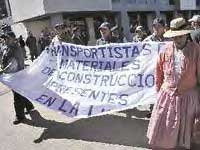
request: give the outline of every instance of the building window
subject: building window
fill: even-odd
[[[0,0],[0,19],[7,17],[8,15],[6,8],[6,5],[4,0]]]
[[[169,0],[169,5],[175,5],[175,0]]]
[[[200,0],[196,0],[196,5],[199,6],[200,6]]]
[[[120,3],[120,0],[112,0],[113,3]]]
[[[147,4],[147,0],[137,0],[136,3],[139,4]]]
[[[128,3],[133,4],[137,3],[136,2],[136,0],[128,0]]]

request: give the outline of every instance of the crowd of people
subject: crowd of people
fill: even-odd
[[[54,27],[54,29],[48,28],[47,27],[42,30],[38,39],[35,36],[30,30],[28,33],[28,35],[26,39],[23,38],[21,34],[18,38],[15,38],[16,41],[22,50],[23,52],[24,58],[27,59],[26,48],[27,46],[30,53],[31,58],[30,58],[32,61],[38,57],[42,52],[45,48],[47,45],[48,47],[52,40],[56,35],[59,35],[60,38],[62,38],[63,42],[78,44],[83,45],[87,45],[88,43],[88,36],[86,32],[82,30],[80,26],[76,25],[67,26],[66,24],[56,24]],[[11,29],[8,25],[4,24],[1,29],[2,31],[2,35],[8,31],[11,31]],[[1,52],[2,54],[5,43],[3,38],[1,38],[0,43],[0,54]]]
[[[154,105],[151,106],[151,111],[148,115],[150,119],[147,135],[150,144],[153,150],[174,149],[180,148],[183,149],[190,149],[193,138],[199,136],[198,140],[200,140],[200,135],[196,134],[200,131],[193,130],[200,128],[200,92],[198,88],[200,84],[200,15],[195,15],[187,21],[183,18],[179,18],[173,19],[170,23],[170,28],[166,28],[166,22],[161,18],[154,18],[152,25],[153,33],[150,35],[147,34],[142,26],[137,26],[132,41],[135,42],[146,42],[153,41],[157,42],[174,41],[168,45],[165,51],[159,54],[156,66],[155,79],[157,95],[157,99]],[[39,54],[36,39],[30,31],[29,34],[25,42],[21,35],[17,40],[13,31],[8,31],[0,36],[0,44],[2,55],[1,63],[2,65],[2,72],[9,73],[16,72],[24,68],[24,60],[26,57],[25,45],[29,48],[32,61],[37,58]],[[84,32],[83,34],[78,26],[71,28],[63,24],[56,24],[54,33],[46,30],[42,31],[38,41],[41,51],[51,43],[52,38],[56,36],[60,41],[83,45],[87,45],[88,37]],[[96,41],[96,45],[101,45],[111,43],[124,43],[128,41],[123,34],[123,28],[116,26],[111,27],[109,22],[103,22],[98,28],[101,35],[101,38]],[[14,103],[16,115],[16,120],[12,123],[18,124],[24,121],[25,117],[24,108],[29,112],[34,109],[32,103],[19,94],[13,91],[14,95]]]

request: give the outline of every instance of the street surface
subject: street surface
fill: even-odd
[[[147,140],[145,136],[148,123],[148,120],[144,118],[146,112],[140,112],[136,110],[132,110],[130,114],[133,114],[132,118],[127,118],[126,112],[122,112],[104,116],[86,119],[75,119],[69,118],[52,110],[50,110],[36,103],[34,103],[36,110],[29,115],[27,115],[28,120],[24,124],[20,124],[15,126],[12,123],[15,118],[15,114],[13,104],[13,96],[11,91],[7,87],[0,83],[0,118],[1,130],[0,139],[1,143],[0,146],[0,150],[57,150],[55,149],[64,150],[147,150],[148,148]]]

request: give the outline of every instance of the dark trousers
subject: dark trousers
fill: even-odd
[[[31,61],[32,61],[38,57],[37,53],[30,53],[31,57]]]
[[[26,108],[28,110],[32,109],[34,107],[32,103],[26,98],[17,93],[13,91],[14,97],[14,106],[16,114],[17,119],[23,119],[25,117],[24,110]]]

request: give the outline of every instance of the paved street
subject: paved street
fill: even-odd
[[[64,150],[149,150],[146,137],[145,137],[148,124],[148,120],[144,117],[147,112],[144,111],[132,110],[128,112],[133,116],[131,118],[127,118],[127,112],[122,112],[104,116],[94,118],[86,119],[80,119],[80,120],[69,118],[52,110],[50,110],[36,103],[34,103],[36,110],[26,117],[28,120],[23,124],[18,125],[14,126],[11,122],[15,119],[14,113],[12,92],[5,86],[0,83],[0,118],[1,130],[0,139],[1,143],[0,146],[0,150],[57,150],[55,149]],[[199,150],[200,148],[198,145],[196,148],[192,148],[192,150]]]
[[[0,139],[1,143],[0,146],[0,150],[54,150],[58,149],[61,150],[144,150],[148,149],[147,140],[145,136],[148,123],[148,120],[142,119],[145,113],[134,111],[136,112],[131,112],[141,118],[137,118],[133,115],[131,119],[127,118],[125,113],[123,112],[111,115],[108,115],[94,118],[77,120],[69,118],[58,113],[48,109],[35,103],[34,103],[36,110],[29,116],[26,117],[33,120],[28,120],[25,124],[21,124],[16,126],[12,125],[12,121],[14,120],[15,116],[14,117],[13,99],[12,94],[9,89],[4,86],[0,83],[0,118],[1,130]]]

